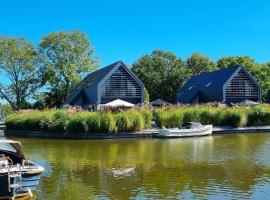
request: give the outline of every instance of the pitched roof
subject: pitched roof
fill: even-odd
[[[70,102],[82,91],[85,86],[97,87],[97,86],[110,71],[115,67],[124,63],[121,61],[119,61],[112,64],[95,71],[87,75],[81,82],[78,87],[73,90],[70,94],[68,98],[69,103]]]
[[[186,103],[191,102],[196,95],[200,92],[205,92],[211,90],[218,90],[223,88],[223,86],[226,82],[234,73],[238,68],[243,66],[237,65],[232,67],[226,68],[222,68],[218,70],[211,72],[204,72],[198,75],[191,77],[184,85],[180,90],[179,88],[177,95],[178,95],[178,99],[181,99],[181,102]]]

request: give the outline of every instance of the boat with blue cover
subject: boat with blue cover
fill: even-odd
[[[33,191],[35,190],[40,181],[41,175],[44,171],[43,167],[27,159],[25,156],[20,142],[11,140],[0,140],[0,199],[7,199],[16,197],[20,197],[30,195],[31,197]]]

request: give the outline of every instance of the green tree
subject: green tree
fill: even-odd
[[[0,97],[5,100],[11,105],[12,109],[17,110],[21,109],[28,105],[27,101],[32,98],[33,93],[42,85],[39,79],[40,63],[40,59],[34,46],[32,43],[20,37],[13,38],[0,36],[0,71],[1,75],[6,78],[1,78],[0,85]]]
[[[148,91],[144,86],[144,103],[149,103],[150,101],[150,99]]]
[[[174,102],[176,98],[176,93],[178,89],[182,86],[184,82],[190,75],[189,70],[186,69],[182,60],[170,52],[159,50],[155,50],[149,55],[143,55],[139,60],[134,63],[131,69],[136,75],[144,84],[148,91],[149,92],[150,100],[159,99],[157,98],[163,99],[170,102]]]
[[[267,95],[270,85],[270,64],[260,64],[255,62],[255,60],[248,56],[226,56],[228,57],[223,57],[218,60],[217,62],[217,66],[218,68],[229,67],[237,65],[241,65],[246,68],[253,77],[260,85],[262,89],[262,100],[265,101],[267,97]]]
[[[257,64],[251,57],[247,56],[227,56],[219,59],[216,63],[217,63],[217,67],[220,68],[229,67],[237,65],[241,65],[245,67],[247,69],[251,71],[255,69]]]
[[[211,61],[209,58],[209,57],[202,55],[198,53],[194,53],[189,57],[187,58],[186,63],[186,67],[191,70],[193,75],[196,75],[202,73],[202,72],[211,71],[215,70],[216,68],[215,62]]]
[[[47,106],[51,107],[60,105],[67,97],[71,90],[75,88],[78,83],[79,83],[86,72],[91,72],[97,68],[97,63],[94,54],[94,50],[86,34],[82,33],[78,31],[64,31],[52,33],[42,38],[39,46],[39,50],[45,62],[45,66],[42,72],[43,76],[42,77],[49,91],[46,98]]]

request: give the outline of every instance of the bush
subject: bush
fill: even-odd
[[[220,109],[215,109],[207,108],[209,109],[205,109],[200,112],[200,123],[207,125],[206,124],[220,125],[224,124],[224,119],[225,111],[224,111]]]
[[[163,126],[168,128],[172,128],[181,126],[183,122],[184,115],[183,110],[180,109],[172,110],[171,109],[167,110],[160,109],[155,112],[155,117],[157,124],[159,127],[163,127]]]
[[[139,131],[143,130],[143,129],[145,126],[144,122],[144,118],[142,114],[141,113],[137,111],[134,111],[130,110],[132,111],[127,111],[125,114],[127,118],[129,118],[130,123],[130,127],[129,127],[128,131]]]
[[[82,113],[77,113],[69,117],[69,119],[67,123],[66,128],[67,132],[78,133],[83,133],[87,132],[87,126],[86,119],[87,121],[86,117],[88,116]]]
[[[101,132],[108,133],[110,133],[115,132],[116,126],[113,114],[109,112],[107,113],[102,113],[100,117],[100,128]]]
[[[22,125],[20,124],[23,122],[21,122],[23,118],[21,116],[14,114],[9,115],[6,119],[5,122],[5,124],[7,129],[15,130],[19,130],[22,129]]]
[[[260,106],[259,106],[252,108],[248,114],[248,126],[257,126],[270,125],[270,110],[268,108],[264,108]]]
[[[238,109],[239,110],[235,109],[230,109],[232,110],[228,110],[225,115],[225,121],[227,125],[230,125],[234,127],[245,127],[247,123],[247,113],[242,111]]]
[[[96,133],[101,132],[100,123],[100,116],[99,114],[94,112],[90,112],[90,114],[89,112],[86,118],[87,132],[90,133]]]
[[[151,127],[153,118],[153,116],[152,112],[148,109],[142,109],[138,111],[143,115],[144,121],[144,128],[146,128],[146,129]]]
[[[122,112],[118,113],[115,116],[116,132],[124,132],[128,131],[131,126],[130,123],[131,123],[129,118],[127,118],[127,116]]]
[[[197,107],[193,107],[185,109],[184,113],[184,117],[183,122],[200,122],[200,114],[201,110]]]
[[[66,130],[66,126],[69,118],[69,116],[66,110],[58,110],[53,114],[51,123],[49,125],[48,130],[54,132],[64,132]]]

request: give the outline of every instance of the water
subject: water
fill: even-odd
[[[46,169],[34,199],[50,200],[63,199],[76,199],[80,200],[85,199],[208,199],[268,199],[270,195],[270,134],[251,134],[249,135],[231,135],[178,139],[132,139],[110,140],[86,140],[82,141],[70,140],[19,139],[13,138],[21,141],[25,152],[29,158],[45,167]]]

